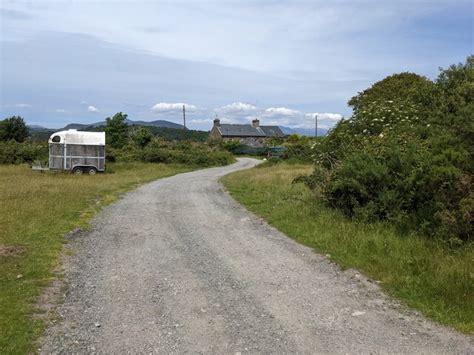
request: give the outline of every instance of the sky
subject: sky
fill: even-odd
[[[300,128],[312,128],[317,114],[320,128],[331,128],[339,119],[352,115],[347,102],[354,95],[387,76],[398,72],[411,71],[435,79],[440,68],[464,61],[473,51],[473,1],[456,0],[248,1],[32,1],[28,2],[0,0],[0,119],[19,114],[30,124],[59,128],[68,123],[90,123],[100,121],[118,112],[127,113],[132,120],[154,121],[163,119],[182,124],[182,105],[186,107],[188,128],[209,130],[216,115],[222,122],[249,123],[255,116],[264,124]]]

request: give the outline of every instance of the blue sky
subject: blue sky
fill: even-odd
[[[388,75],[403,71],[412,71],[435,79],[439,68],[462,61],[473,52],[473,2],[460,0],[388,1],[169,1],[47,1],[27,2],[3,0],[0,4],[0,118],[15,114],[23,116],[28,123],[59,128],[70,122],[87,123],[98,121],[119,111],[127,113],[132,120],[149,120],[164,119],[181,123],[181,104],[187,105],[189,127],[199,129],[209,129],[216,114],[224,121],[244,123],[258,116],[264,124],[311,128],[315,114],[319,114],[321,127],[331,128],[342,116],[351,115],[346,102],[358,92]]]

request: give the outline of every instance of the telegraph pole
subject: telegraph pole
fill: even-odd
[[[318,137],[318,131],[317,133],[318,125],[318,116],[316,113],[315,118],[315,137]]]
[[[186,128],[186,122],[185,109],[185,105],[183,105],[183,124],[184,122],[183,127],[184,131]]]

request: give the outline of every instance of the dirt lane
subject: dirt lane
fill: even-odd
[[[153,182],[125,195],[121,200],[105,209],[94,221],[92,230],[71,242],[76,254],[67,265],[70,288],[64,303],[59,309],[61,319],[49,328],[43,342],[41,353],[230,353],[452,353],[470,353],[474,348],[472,339],[427,321],[413,312],[403,310],[379,292],[377,286],[353,271],[342,272],[323,257],[289,239],[240,207],[223,190],[217,179],[227,173],[254,166],[258,161],[243,157],[235,165],[183,174]]]

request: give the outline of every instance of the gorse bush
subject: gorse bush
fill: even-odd
[[[313,159],[313,153],[312,146],[314,142],[318,140],[318,138],[313,138],[302,136],[295,135],[291,135],[284,144],[285,149],[283,157],[285,159],[302,162],[311,162]]]
[[[185,141],[168,141],[154,137],[149,143],[144,146],[139,145],[132,142],[128,145],[121,149],[109,149],[107,154],[109,161],[138,161],[154,163],[175,163],[206,167],[209,166],[218,166],[232,163],[234,159],[232,154],[227,151],[222,150],[218,147],[211,147],[204,143]]]
[[[215,147],[210,147],[207,145],[202,143],[182,141],[180,142],[168,142],[160,140],[156,140],[144,148],[140,157],[142,161],[149,162],[178,163],[201,166],[216,166],[229,164],[234,161],[231,153],[219,149]]]
[[[13,116],[0,121],[0,164],[11,164],[30,163],[37,160],[48,160],[48,148],[46,143],[38,143],[27,140],[29,132],[23,118],[17,116]]]
[[[45,142],[44,144],[28,142],[28,141],[20,143],[13,140],[5,142],[0,142],[0,164],[14,164],[29,163],[33,162],[37,160],[48,160],[48,146]]]
[[[390,76],[354,97],[348,102],[353,108],[353,115],[350,119],[339,122],[326,138],[314,144],[315,169],[311,176],[303,179],[322,198],[329,204],[341,210],[349,217],[367,220],[388,220],[407,231],[415,230],[432,237],[438,238],[454,244],[472,240],[474,225],[474,197],[473,193],[474,171],[474,57],[469,57],[466,63],[452,66],[442,71],[435,83],[415,74],[405,73]]]

